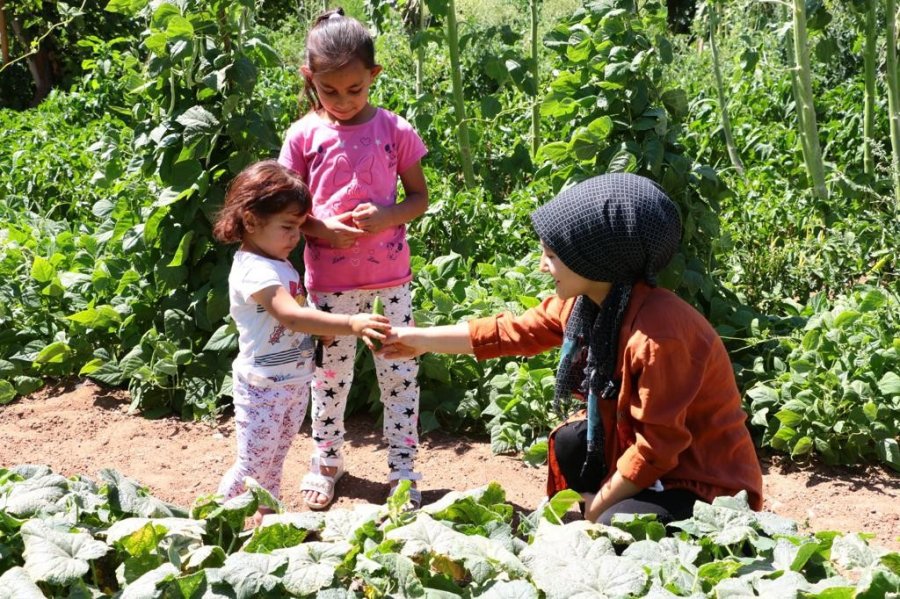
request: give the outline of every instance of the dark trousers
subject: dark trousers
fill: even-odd
[[[561,471],[570,488],[580,493],[596,493],[604,479],[603,469],[591,468],[585,469],[587,424],[586,420],[578,420],[564,425],[557,430],[554,436],[554,452]],[[663,524],[692,517],[694,501],[703,501],[699,496],[685,489],[667,489],[660,491],[645,489],[635,495],[612,506],[599,516],[597,522],[609,525],[615,514],[656,514],[658,520]]]

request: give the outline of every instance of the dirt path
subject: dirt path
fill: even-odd
[[[128,404],[122,394],[109,395],[89,382],[73,388],[45,391],[0,408],[0,467],[31,463],[46,464],[63,475],[83,474],[95,479],[100,468],[113,468],[147,486],[157,497],[187,507],[198,496],[214,492],[220,477],[233,460],[233,421],[228,417],[215,426],[172,419],[149,420],[127,414]],[[900,551],[900,476],[878,468],[856,469],[818,467],[802,468],[780,459],[764,458],[766,509],[795,520],[809,530],[832,530],[874,533],[876,543]],[[426,475],[421,484],[425,502],[434,501],[450,490],[468,489],[498,480],[507,492],[507,500],[522,510],[533,510],[544,494],[544,470],[528,468],[518,457],[492,456],[488,442],[434,432],[424,436],[417,468]],[[370,417],[353,417],[348,423],[347,473],[338,486],[337,508],[360,502],[382,503],[387,492],[386,448],[380,443],[380,433]],[[289,510],[303,510],[297,489],[308,459],[308,429],[306,425],[289,453],[285,474],[283,500]]]

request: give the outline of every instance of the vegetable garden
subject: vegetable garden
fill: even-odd
[[[900,243],[900,93],[895,0],[809,1],[706,0],[674,32],[664,4],[623,0],[511,0],[503,2],[368,0],[343,5],[377,30],[377,57],[383,68],[372,101],[407,117],[426,141],[431,208],[411,226],[416,321],[427,326],[536,305],[549,291],[527,215],[561,188],[595,173],[625,171],[652,177],[677,201],[685,225],[682,251],[660,280],[703,311],[727,343],[759,446],[804,462],[871,464],[900,472],[900,287],[896,249]],[[231,178],[249,162],[276,154],[284,130],[300,113],[298,67],[306,25],[324,3],[112,0],[106,5],[6,0],[0,6],[12,32],[0,72],[0,313],[0,405],[11,403],[52,381],[83,377],[128,391],[133,411],[148,417],[214,418],[228,406],[237,334],[227,315],[230,250],[213,242],[209,224]],[[898,554],[882,552],[855,536],[802,535],[785,519],[749,512],[738,498],[700,509],[675,538],[662,539],[659,523],[640,519],[607,528],[555,523],[572,498],[531,514],[514,514],[498,487],[449,498],[414,515],[395,508],[278,516],[253,533],[240,533],[243,517],[271,499],[258,489],[226,505],[202,497],[189,511],[154,500],[145,489],[110,471],[98,482],[8,464],[0,482],[0,597],[55,596],[356,596],[574,596],[770,596],[776,586],[789,596],[880,597],[900,592]],[[520,453],[532,465],[545,461],[556,355],[478,362],[468,357],[422,356],[421,430],[487,433],[495,453]],[[377,412],[380,408],[369,352],[361,349],[350,409]],[[35,71],[50,42],[58,57],[56,88],[28,109],[42,92]],[[552,577],[578,582],[585,571],[560,576],[561,569],[581,566],[593,577],[584,587],[555,586]],[[563,565],[553,561],[563,553],[580,556]]]

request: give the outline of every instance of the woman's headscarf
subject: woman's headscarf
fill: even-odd
[[[584,468],[605,468],[603,460],[599,459],[603,446],[603,431],[599,423],[598,399],[615,400],[620,386],[615,377],[619,333],[634,283],[641,280],[655,287],[657,273],[668,264],[678,248],[681,235],[681,222],[677,208],[661,187],[648,178],[626,173],[616,173],[593,177],[564,190],[552,200],[532,213],[533,226],[541,241],[574,273],[591,280],[612,283],[612,288],[600,307],[584,295],[578,298],[567,323],[556,382],[555,407],[567,404],[573,392],[578,392],[587,398],[588,416],[588,455]]]

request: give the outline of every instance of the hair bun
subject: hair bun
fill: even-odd
[[[314,27],[322,23],[327,20],[334,19],[339,19],[345,17],[345,10],[341,7],[337,7],[333,9],[320,14],[315,20]]]

